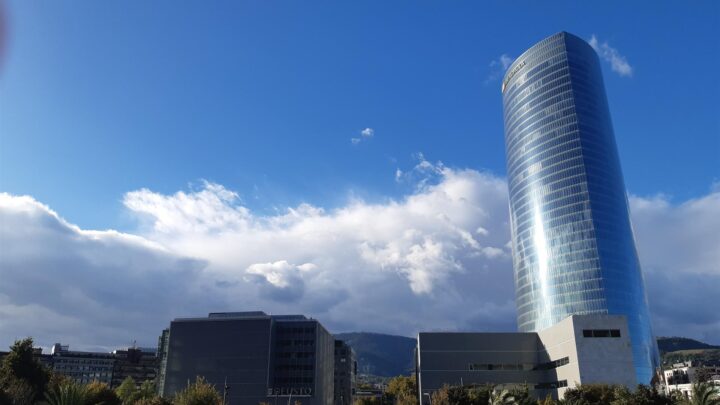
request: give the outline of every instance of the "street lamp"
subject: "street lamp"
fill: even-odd
[[[428,401],[429,405],[432,405],[432,402],[430,393],[426,392],[422,394],[424,395],[422,396],[426,396],[428,397]]]

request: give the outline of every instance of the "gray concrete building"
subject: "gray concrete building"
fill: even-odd
[[[334,339],[318,321],[301,315],[271,316],[261,312],[233,312],[229,313],[212,313],[206,318],[183,318],[172,321],[169,329],[160,337],[160,384],[162,396],[170,397],[187,386],[187,381],[194,381],[197,376],[202,376],[226,396],[226,403],[233,405],[256,405],[260,402],[281,403],[297,401],[304,405],[331,405],[333,401]]]
[[[549,394],[556,398],[562,397],[566,389],[582,383],[605,383],[620,384],[633,388],[637,384],[627,323],[623,315],[573,315],[560,322],[539,332],[497,333],[446,333],[440,332],[420,333],[417,338],[416,361],[416,373],[419,400],[422,405],[429,405],[429,396],[444,385],[479,385],[490,384],[508,387],[526,384],[536,397],[543,398]]]

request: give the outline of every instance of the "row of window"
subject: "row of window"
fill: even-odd
[[[543,370],[548,370],[557,368],[567,364],[569,364],[569,357],[564,357],[564,358],[549,362],[536,365],[526,363],[522,364],[517,363],[503,364],[470,363],[468,366],[468,371],[520,371]]]
[[[315,332],[315,328],[311,327],[289,327],[285,328],[286,327],[283,328],[278,330],[278,334],[301,333],[313,333]]]
[[[553,382],[540,383],[535,385],[534,388],[537,389],[555,389],[565,387],[567,387],[567,380],[563,380],[559,381]]]
[[[314,340],[310,340],[302,339],[300,340],[278,340],[277,342],[277,346],[279,347],[290,346],[314,346]]]
[[[609,338],[607,337],[617,338],[621,337],[620,330],[618,329],[584,329],[583,332],[583,337],[588,338]]]
[[[548,370],[553,369],[569,364],[569,357],[563,357],[563,358],[545,363],[540,364],[533,369],[537,370]]]
[[[275,366],[275,370],[278,371],[310,371],[314,369],[314,365],[290,365],[284,364],[286,365],[279,365]]]

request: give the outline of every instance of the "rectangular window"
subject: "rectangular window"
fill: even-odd
[[[587,330],[583,330],[583,337],[588,338],[590,337],[595,338],[607,338],[611,337],[616,338],[622,337],[621,336],[620,330],[616,329],[597,329],[589,330],[585,329]]]

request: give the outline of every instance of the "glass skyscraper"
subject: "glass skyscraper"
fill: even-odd
[[[624,185],[598,57],[588,43],[572,34],[561,32],[539,42],[517,58],[509,68],[502,82],[507,168],[509,187],[514,271],[519,331],[538,331],[550,326],[573,314],[621,314],[627,317],[638,383],[649,383],[659,361],[656,344],[652,331],[642,275],[636,251]]]

